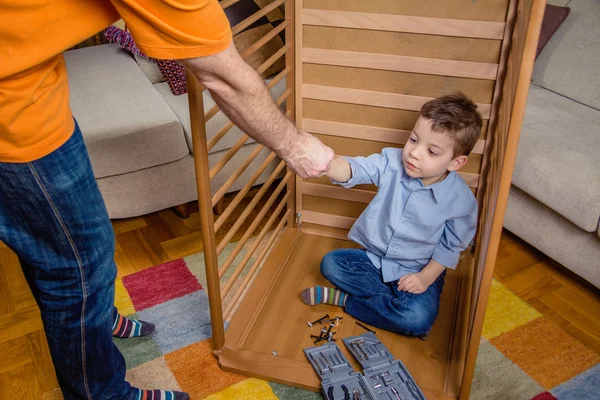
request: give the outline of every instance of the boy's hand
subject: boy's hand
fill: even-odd
[[[426,291],[429,286],[430,285],[426,282],[426,278],[420,273],[414,273],[403,276],[398,283],[398,290],[402,290],[414,294],[420,294]]]

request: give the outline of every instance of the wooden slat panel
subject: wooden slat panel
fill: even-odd
[[[240,261],[232,275],[229,277],[222,290],[222,299],[226,299],[225,298],[233,286],[246,265],[251,258],[276,219],[287,204],[287,200],[291,194],[288,191],[284,197],[261,230],[254,242],[242,260]],[[230,302],[228,307],[224,312],[224,316],[226,317],[231,313],[231,309],[234,307],[238,297],[247,287],[247,282],[246,279],[244,283],[239,289],[235,296]],[[250,230],[249,227],[249,232],[246,233],[238,245],[243,245],[244,238],[249,238],[252,234],[254,229]],[[261,221],[259,220],[251,226],[252,227],[256,228]],[[281,224],[282,226],[285,222],[285,218],[282,219]],[[248,273],[251,279],[252,270]],[[224,264],[223,270],[227,269]],[[252,269],[255,270],[253,265]]]
[[[235,197],[215,222],[215,231],[219,230],[223,224],[229,217],[250,190],[258,178],[259,178],[269,165],[276,157],[275,153],[271,152],[259,167],[254,172],[242,189],[239,190]],[[283,164],[281,162],[279,166],[265,182],[264,184],[276,178],[276,177],[283,168]],[[213,200],[213,207],[217,204]]]
[[[346,103],[358,104],[389,108],[419,111],[426,102],[433,99],[428,97],[405,95],[382,92],[363,90],[304,84],[303,87],[303,94],[305,98]],[[489,118],[490,108],[490,104],[477,104],[480,112],[485,119]]]
[[[336,122],[379,127],[409,131],[413,129],[419,114],[415,111],[400,110],[361,105],[346,103],[328,102],[319,100],[306,99],[302,101],[303,111],[303,117],[309,119],[332,121]],[[481,139],[486,139],[488,121],[484,119],[481,137]]]
[[[347,137],[404,145],[407,141],[411,131],[363,125],[351,124],[338,122],[309,119],[303,119],[303,129],[308,132],[334,136]],[[473,150],[471,154],[482,154],[485,144],[485,140],[479,140]]]
[[[406,72],[481,79],[496,80],[498,65],[490,63],[480,63],[419,57],[410,57],[406,56],[333,50],[310,48],[303,48],[303,61],[307,63],[332,65]]]
[[[373,0],[368,1],[360,0],[303,0],[305,8],[312,9],[335,10],[389,14],[395,14],[419,16],[474,20],[505,22],[508,0],[467,1],[463,0],[429,0],[407,1]]]
[[[242,225],[253,209],[264,195],[271,185],[279,173],[283,169],[284,163],[282,160],[275,170],[270,176],[268,180],[263,184],[258,192],[254,196],[251,201],[238,218],[234,224],[229,230],[217,247],[217,254],[220,254],[227,244]],[[220,217],[218,221],[222,221]],[[281,183],[278,187],[281,187]],[[220,228],[222,225],[219,225]]]
[[[332,10],[305,9],[302,16],[304,25],[314,25],[340,27],[360,29],[415,33],[433,35],[466,37],[490,39],[502,39],[504,32],[504,22],[494,22],[425,17],[355,12]]]
[[[252,162],[258,155],[262,151],[264,147],[263,145],[258,145],[248,157],[238,167],[215,194],[212,198],[212,203],[213,207],[219,202],[237,180],[245,171]]]
[[[224,315],[227,320],[230,317],[235,306],[239,299],[246,290],[249,284],[255,277],[259,267],[281,233],[292,211],[291,209],[287,209],[264,246],[238,289],[232,298],[230,303],[226,309]],[[249,253],[250,254],[254,254],[260,243],[264,238],[265,235],[272,225],[276,218],[270,218]],[[271,216],[274,217],[279,214],[279,210]],[[288,192],[286,196],[291,196],[294,192]],[[251,258],[247,254],[245,258]],[[281,205],[283,209],[283,202]],[[233,279],[229,282],[233,282]]]
[[[501,40],[465,38],[404,33],[400,32],[375,31],[343,28],[314,26],[303,26],[303,48],[315,48],[396,55],[488,63],[498,64],[500,52]]]

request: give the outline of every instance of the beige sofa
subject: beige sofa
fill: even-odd
[[[600,2],[595,0],[554,0],[553,4],[571,7],[571,13],[545,47],[535,64],[521,136],[504,227],[594,285],[600,288],[600,31]]]
[[[114,44],[105,44],[66,52],[65,57],[68,70],[72,111],[82,130],[95,175],[111,218],[123,218],[141,215],[186,203],[197,199],[187,95],[174,96],[154,64],[134,58]],[[213,188],[218,188],[259,144],[250,139],[216,176],[211,183]],[[208,162],[212,166],[239,139],[242,132],[235,126],[226,135],[211,151]],[[220,112],[207,122],[207,138],[211,137],[226,124],[226,117]],[[245,172],[228,191],[238,191],[249,178],[249,172]],[[285,90],[285,79],[273,87],[271,92],[274,98],[279,97]],[[204,106],[206,112],[215,104],[206,90],[204,94]],[[268,155],[268,150],[264,149],[251,165],[260,165]],[[264,182],[276,164],[276,159],[259,179],[256,184]]]

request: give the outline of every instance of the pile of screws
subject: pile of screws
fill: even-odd
[[[332,331],[333,327],[337,326],[339,323],[339,321],[344,318],[338,316],[330,319],[328,313],[325,316],[315,321],[307,323],[310,328],[318,324],[329,324],[329,327],[323,327],[320,332],[319,336],[311,334],[311,338],[312,338],[315,345],[321,342],[329,342],[337,340],[333,336],[337,333]]]

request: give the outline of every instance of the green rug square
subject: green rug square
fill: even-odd
[[[322,400],[323,398],[321,394],[306,390],[293,387],[272,382],[268,382],[275,394],[279,399],[292,400]]]
[[[113,338],[113,341],[127,361],[127,369],[131,369],[152,360],[162,356],[163,355],[159,347],[153,339],[152,340],[152,334],[144,337],[130,338],[120,339],[122,338]],[[136,319],[138,314],[132,314],[127,317],[132,319]]]
[[[506,357],[489,342],[483,339],[480,344],[476,364],[475,372],[471,392],[471,400],[502,400],[506,399],[517,400],[527,400],[544,391],[541,386],[525,373],[515,364]]]

